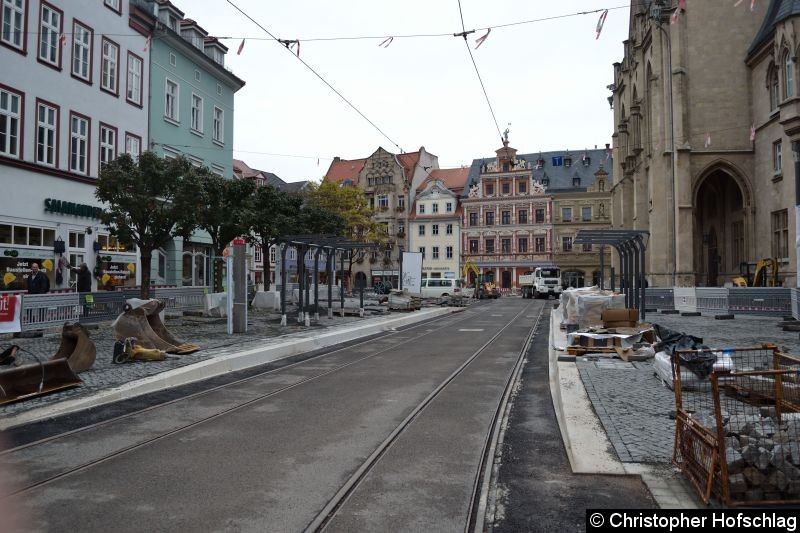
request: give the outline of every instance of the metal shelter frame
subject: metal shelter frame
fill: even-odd
[[[645,259],[647,243],[645,237],[649,240],[649,232],[640,230],[622,230],[605,229],[601,230],[578,230],[574,243],[581,244],[600,245],[600,267],[601,289],[604,288],[605,267],[604,262],[605,245],[610,245],[618,251],[620,267],[620,287],[625,296],[625,303],[627,308],[636,308],[639,312],[640,318],[643,322],[646,317],[646,298]],[[614,281],[614,268],[611,266],[611,291],[615,290]]]
[[[280,247],[281,253],[281,326],[287,325],[286,301],[287,276],[286,271],[286,254],[289,248],[293,246],[297,251],[297,263],[299,298],[299,310],[297,322],[310,325],[310,310],[314,311],[314,320],[319,321],[319,262],[320,254],[324,252],[326,257],[326,270],[328,283],[328,319],[333,317],[332,289],[337,255],[340,259],[340,268],[344,263],[344,253],[357,249],[376,248],[374,244],[357,242],[333,235],[327,234],[307,234],[303,235],[289,235],[281,236],[276,240]],[[314,250],[314,304],[310,305],[310,283],[306,282],[308,272],[305,263],[305,255]],[[344,317],[344,288],[340,278],[340,312]],[[363,314],[363,287],[360,298],[360,314]]]

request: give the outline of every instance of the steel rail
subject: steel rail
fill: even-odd
[[[26,492],[72,474],[86,469],[128,452],[148,445],[167,437],[197,426],[263,400],[308,383],[379,355],[398,346],[395,344],[346,363],[251,399],[221,411],[136,443],[129,445],[77,466],[71,468],[6,494],[0,494],[0,500]],[[206,394],[246,382],[256,378],[288,369],[376,340],[373,339],[314,356],[286,366],[270,370],[229,383],[130,413],[88,426],[11,449],[1,453],[0,456],[6,455],[102,426],[182,401],[193,399]],[[474,318],[468,315],[462,319],[423,333],[404,342],[413,341]],[[383,339],[415,329],[452,316],[446,315],[379,337]]]
[[[357,488],[361,485],[365,478],[374,468],[385,454],[413,422],[445,389],[452,382],[473,362],[507,329],[535,303],[531,302],[504,326],[498,331],[484,344],[476,350],[454,371],[446,378],[425,398],[406,417],[355,471],[304,530],[305,533],[312,533],[323,531]]]

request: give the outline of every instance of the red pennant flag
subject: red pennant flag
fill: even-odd
[[[147,52],[151,44],[152,37],[150,36],[148,36],[145,42],[144,48],[143,51],[146,52]]]
[[[390,36],[380,43],[378,46],[386,48],[392,43],[393,39],[394,38]]]
[[[65,33],[62,32],[59,37],[60,42],[62,46],[66,46],[67,43],[67,39]]]
[[[485,42],[489,35],[491,31],[491,28],[488,28],[487,33],[484,35],[475,40],[476,44],[475,49],[477,49]]]
[[[711,146],[711,136],[709,132],[707,132],[705,138],[705,147],[707,148]]]
[[[296,40],[290,42],[289,46],[287,46],[291,49],[296,47],[296,49],[295,49],[297,57],[299,57],[300,51],[300,42],[297,38]]]
[[[755,5],[756,0],[751,0],[751,4],[750,9],[752,11],[754,11]]]
[[[241,55],[242,52],[245,44],[245,39],[242,39],[237,51],[237,55]]]
[[[607,9],[605,10],[604,10],[602,14],[601,14],[596,27],[596,41],[600,37],[604,24],[605,21],[608,15],[608,9]]]

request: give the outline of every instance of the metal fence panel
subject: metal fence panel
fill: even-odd
[[[111,291],[102,291],[90,293],[79,293],[79,301],[81,308],[80,323],[92,323],[104,321],[114,320],[122,313],[126,298],[123,292]]]
[[[729,288],[729,309],[731,313],[762,315],[775,315],[782,316],[792,314],[791,288],[782,287],[756,287],[752,288]]]
[[[665,310],[670,310],[674,309],[674,303],[673,288],[646,288],[646,308]]]
[[[792,316],[795,320],[800,319],[800,289],[792,288],[791,293]]]
[[[729,306],[729,293],[727,288],[711,287],[699,287],[695,289],[696,299],[696,307],[697,311],[706,312],[712,312],[720,314],[727,314]]]
[[[205,310],[205,295],[209,292],[207,287],[181,287],[179,288],[158,288],[153,291],[152,297],[162,300],[166,302],[165,308],[172,310]]]
[[[65,294],[39,294],[35,295],[23,294],[22,301],[21,330],[26,331],[40,330],[62,325],[66,322],[74,322],[79,320],[81,315],[81,309],[77,292]]]
[[[684,312],[697,312],[697,299],[694,287],[674,287],[673,291],[674,297],[674,308],[679,311]]]

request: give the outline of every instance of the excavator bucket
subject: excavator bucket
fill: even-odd
[[[67,358],[60,358],[40,363],[30,363],[8,369],[0,370],[0,405],[19,401],[70,388],[80,386],[82,382],[69,366]]]
[[[66,359],[72,371],[77,374],[89,369],[93,364],[96,358],[96,347],[93,341],[89,338],[89,334],[85,327],[79,323],[65,323],[62,329],[61,342],[58,350],[52,359]]]
[[[115,337],[120,341],[133,336],[136,340],[136,344],[143,348],[160,350],[173,354],[187,354],[199,350],[199,346],[181,342],[168,332],[158,316],[163,305],[155,299],[135,309],[126,305],[125,311],[118,317],[114,324]],[[166,338],[162,337],[151,325],[151,319],[159,330]]]

